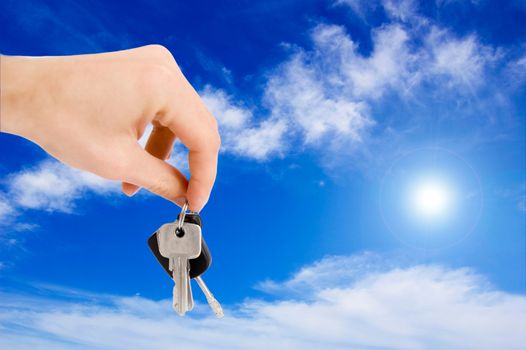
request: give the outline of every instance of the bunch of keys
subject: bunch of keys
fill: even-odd
[[[220,305],[208,288],[201,276],[211,265],[211,255],[203,238],[201,229],[202,225],[201,219],[198,213],[187,213],[188,205],[187,202],[175,222],[162,225],[148,240],[149,246],[159,262],[175,283],[173,290],[173,309],[181,316],[193,309],[193,298],[190,280],[194,279],[204,294],[210,306],[218,318],[222,318],[224,314]]]

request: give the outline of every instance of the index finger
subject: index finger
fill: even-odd
[[[174,92],[174,96],[170,99],[166,112],[158,117],[159,122],[170,129],[186,146],[189,150],[188,160],[189,158],[190,177],[186,196],[189,204],[189,209],[193,211],[200,211],[208,200],[216,177],[218,156],[220,145],[220,138],[216,121],[201,100],[197,93],[180,72],[181,80]]]

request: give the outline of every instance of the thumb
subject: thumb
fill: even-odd
[[[143,149],[137,144],[130,156],[130,161],[131,165],[124,177],[124,181],[139,187],[143,187],[156,194],[181,206],[186,202],[185,198],[188,182],[184,175],[177,169],[163,160],[156,158]]]

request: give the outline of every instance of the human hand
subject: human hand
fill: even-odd
[[[215,179],[220,139],[216,121],[182,73],[168,50],[157,44],[134,49],[101,54],[55,57],[1,57],[1,80],[0,131],[11,133],[30,139],[56,158],[71,166],[88,171],[108,179],[123,181],[122,191],[132,196],[141,186],[180,205],[188,200],[190,210],[199,211],[207,202]],[[190,182],[175,168],[166,162],[177,136],[189,150]],[[155,126],[144,150],[137,142],[150,122]]]

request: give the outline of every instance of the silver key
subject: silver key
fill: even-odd
[[[169,267],[172,272],[175,284],[173,292],[174,301],[173,304],[175,311],[182,316],[188,311],[193,308],[193,302],[189,274],[189,259],[197,258],[201,252],[201,229],[198,225],[190,223],[184,223],[184,218],[186,211],[186,204],[177,222],[163,225],[157,232],[157,237],[160,254],[169,259]]]
[[[181,310],[190,311],[194,308],[194,303],[192,293],[192,289],[189,280],[188,283],[184,283],[187,285],[187,298],[186,307],[179,299],[179,292],[177,283],[174,283],[173,292],[173,300],[172,307],[178,314],[183,315],[185,313],[181,314]],[[174,282],[176,282],[175,271],[173,274],[173,278]],[[185,298],[181,295],[181,299]],[[181,305],[180,307],[177,305]]]
[[[224,317],[224,313],[221,306],[210,291],[201,276],[198,276],[194,278],[197,283],[204,294],[206,298],[208,303],[217,317],[220,318]]]

